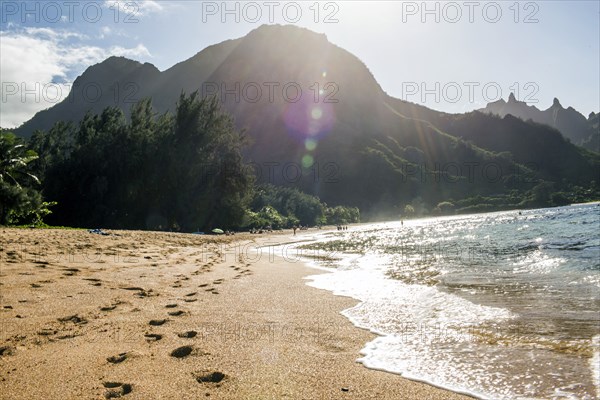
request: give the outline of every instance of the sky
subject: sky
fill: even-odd
[[[327,35],[328,40],[354,54],[365,63],[382,87],[389,95],[445,112],[461,113],[484,107],[488,102],[507,98],[512,91],[517,99],[546,110],[557,97],[564,107],[572,106],[585,115],[600,111],[600,1],[590,1],[327,1],[179,1],[0,1],[0,75],[1,81],[0,126],[6,128],[19,126],[39,111],[52,106],[67,96],[72,82],[88,67],[114,55],[151,63],[162,71],[193,56],[207,46],[242,36],[264,24],[276,23],[298,25]]]

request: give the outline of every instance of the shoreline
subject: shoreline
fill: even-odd
[[[581,310],[582,315],[573,326],[566,311],[555,319],[529,316],[544,310],[551,310],[557,299],[535,297],[540,303],[529,311],[536,287],[521,292],[500,287],[493,292],[517,293],[514,303],[501,296],[492,296],[483,282],[480,292],[476,290],[480,271],[474,268],[473,275],[463,276],[464,255],[471,257],[469,242],[450,241],[448,247],[455,252],[444,253],[443,247],[417,249],[420,255],[439,254],[441,262],[427,264],[434,272],[449,266],[448,291],[442,286],[424,284],[412,286],[408,272],[408,286],[403,285],[403,279],[387,279],[385,275],[394,268],[400,269],[413,253],[408,250],[402,261],[392,258],[398,248],[393,245],[409,237],[419,243],[429,239],[444,242],[438,235],[420,235],[418,231],[425,224],[439,221],[419,220],[423,224],[405,231],[399,222],[366,227],[355,235],[342,235],[329,246],[326,240],[304,248],[312,251],[339,252],[343,255],[332,265],[327,260],[319,262],[307,261],[320,270],[331,271],[330,275],[314,274],[308,285],[329,291],[333,294],[357,299],[358,305],[342,312],[355,326],[380,335],[364,347],[360,362],[369,367],[393,373],[402,373],[405,377],[478,398],[512,398],[518,395],[545,398],[560,390],[583,398],[598,393],[597,366],[593,363],[598,360],[598,337],[592,329],[597,320],[589,306],[587,294],[595,298],[597,282],[584,260],[595,253],[582,249],[597,248],[597,240],[578,239],[587,231],[586,238],[593,237],[586,224],[594,221],[592,213],[597,202],[576,207],[567,207],[563,210],[540,209],[533,213],[524,213],[523,232],[513,239],[512,219],[509,212],[499,214],[487,224],[500,228],[476,231],[472,239],[496,232],[506,245],[490,246],[490,254],[498,248],[521,249],[522,243],[530,243],[532,234],[525,230],[531,223],[536,243],[550,243],[548,255],[536,247],[535,257],[519,253],[534,278],[539,276],[537,267],[548,260],[560,260],[548,273],[547,284],[560,289],[565,276],[582,283],[578,295],[569,297],[574,302],[568,310]],[[554,235],[550,230],[535,230],[547,221],[566,224],[562,218],[567,218],[577,236]],[[406,320],[421,322],[431,315],[431,322],[419,326],[413,340],[403,340]],[[570,249],[571,243],[577,243],[583,255],[565,256],[561,253],[550,253],[560,244],[560,250]],[[530,283],[529,275],[510,274],[512,267],[508,264],[509,273],[516,285],[523,283],[526,289]],[[479,361],[469,353],[480,356],[482,366],[486,355],[502,361],[476,370]],[[443,233],[463,223],[460,219],[456,221],[446,220],[444,225],[434,225]],[[488,213],[482,218],[475,215],[463,225],[469,228],[497,213]],[[423,338],[448,337],[448,351],[444,351],[445,341],[431,342],[431,347],[422,343]],[[558,367],[563,374],[557,373],[554,381],[548,377],[547,371]],[[544,331],[544,321],[553,321],[555,331]],[[449,366],[447,376],[440,376],[440,364]],[[384,243],[371,248],[373,236]],[[451,290],[453,281],[459,289],[462,282],[467,290]],[[462,239],[465,232],[459,230],[454,237]],[[481,330],[468,330],[481,323]],[[561,294],[570,293],[566,285]],[[371,232],[379,227],[378,237]],[[499,377],[497,381],[489,380],[489,376]],[[411,271],[420,271],[418,263]],[[486,254],[487,248],[475,254]],[[378,268],[388,262],[389,268]],[[521,355],[527,351],[531,359]],[[572,264],[581,259],[583,264]],[[519,294],[525,301],[519,302]],[[436,323],[442,319],[441,327]]]
[[[55,230],[23,230],[3,228],[0,240],[0,322],[0,398],[15,399],[43,398],[50,399],[104,398],[120,396],[131,399],[219,398],[223,399],[312,398],[398,399],[465,399],[469,397],[404,378],[398,375],[367,368],[356,361],[362,348],[377,335],[354,326],[341,312],[357,304],[356,300],[307,286],[304,277],[322,273],[302,263],[287,261],[276,255],[253,260],[235,250],[243,243],[255,247],[299,241],[304,235],[237,235],[233,237],[216,237],[132,231],[109,231],[110,236],[93,235],[85,231]]]

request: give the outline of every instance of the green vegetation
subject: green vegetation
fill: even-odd
[[[475,111],[461,114],[448,114],[388,96],[362,61],[308,29],[289,26],[263,26],[242,38],[214,45],[163,72],[153,66],[115,56],[88,68],[79,78],[69,98],[38,114],[16,131],[29,138],[37,128],[48,133],[35,133],[30,145],[41,157],[33,162],[36,174],[42,179],[44,199],[58,202],[48,219],[50,223],[89,226],[195,230],[216,227],[231,229],[243,227],[310,225],[327,222],[341,224],[356,220],[357,212],[335,210],[338,205],[357,207],[363,220],[386,220],[420,216],[547,206],[600,199],[600,154],[597,146],[590,145],[591,151],[575,145],[589,139],[587,126],[598,133],[598,113],[586,118],[557,104],[546,115],[559,124],[552,128],[550,120],[495,116]],[[237,101],[235,97],[221,94],[222,105],[235,117],[235,126],[248,128],[243,134],[235,131],[232,120],[207,102],[180,96],[182,91],[190,93],[209,78],[229,88],[240,82],[262,82],[267,75],[279,82],[306,82],[306,72],[323,69],[322,59],[305,54],[327,54],[328,69],[335,72],[336,102],[322,108],[322,118],[311,120],[312,106],[301,101],[292,105],[282,96],[260,96],[257,102]],[[123,96],[115,100],[113,87],[126,83],[134,84],[155,102],[145,101],[131,108]],[[297,192],[264,193],[258,183],[298,188]],[[571,121],[582,127],[570,142],[558,131]],[[91,102],[83,90],[91,84],[98,85],[102,94]],[[255,178],[240,165],[241,153],[254,166]],[[76,127],[56,121],[78,121]],[[299,172],[291,179],[285,172]]]
[[[48,224],[61,226],[196,231],[214,229],[288,228],[294,226],[343,225],[360,221],[361,216],[368,220],[405,218],[563,205],[600,199],[600,187],[596,181],[600,155],[567,143],[558,132],[512,118],[499,119],[478,114],[450,121],[438,120],[444,131],[426,123],[411,119],[399,119],[399,136],[356,136],[351,149],[342,138],[334,136],[320,145],[319,150],[336,162],[336,179],[333,183],[316,185],[312,174],[305,174],[295,188],[259,183],[244,163],[242,155],[250,143],[244,132],[237,131],[230,115],[222,111],[217,98],[202,98],[196,92],[190,95],[181,94],[174,113],[155,114],[151,99],[142,100],[131,108],[129,120],[119,108],[107,107],[99,114],[88,113],[78,124],[58,122],[48,132],[36,131],[27,144],[9,132],[0,131],[0,224]],[[489,137],[480,134],[489,121],[507,128]],[[437,138],[426,151],[419,147],[424,133]],[[502,172],[499,176],[486,175],[488,165]],[[544,150],[533,155],[522,147]],[[416,136],[404,132],[423,132]]]
[[[200,99],[196,92],[188,96],[181,94],[175,114],[155,115],[149,98],[133,106],[131,113],[131,122],[127,122],[121,110],[109,107],[99,115],[87,114],[77,127],[70,124],[58,123],[47,133],[38,131],[31,137],[31,147],[41,155],[35,166],[44,180],[44,196],[58,203],[49,219],[51,223],[80,227],[102,226],[108,228],[165,229],[191,231],[219,226],[225,228],[235,227],[243,217],[251,194],[253,180],[243,167],[241,151],[246,142],[244,135],[234,129],[232,118],[221,111],[217,99]]]
[[[358,208],[341,206],[329,207],[320,201],[317,197],[306,194],[294,188],[280,187],[266,184],[259,186],[256,190],[246,217],[245,226],[255,228],[270,226],[275,229],[288,228],[294,226],[336,225],[360,222],[360,214]]]
[[[430,209],[424,206],[419,213],[407,212],[406,208],[414,210],[410,204],[406,206],[404,214],[405,218],[433,215],[447,215],[477,213],[517,209],[525,209],[564,206],[575,203],[584,203],[600,199],[600,190],[594,188],[596,183],[592,183],[592,188],[587,189],[577,185],[565,185],[566,189],[562,189],[552,182],[542,181],[530,190],[523,192],[514,189],[507,194],[488,196],[479,195],[455,200],[445,201]]]
[[[40,190],[40,181],[32,171],[31,163],[39,157],[33,150],[27,149],[23,141],[11,133],[0,130],[0,225],[17,224],[40,224],[43,217],[50,213],[49,209],[54,203],[43,202]]]
[[[180,96],[175,114],[154,114],[150,98],[143,100],[132,107],[130,121],[126,120],[122,111],[110,106],[98,115],[88,113],[78,126],[58,121],[49,132],[36,131],[30,140],[29,149],[12,133],[2,133],[2,155],[0,224],[34,223],[43,227],[42,218],[46,217],[50,224],[83,227],[180,230],[184,231],[209,230],[215,227],[230,229],[271,227],[277,229],[299,225],[310,226],[328,223],[350,223],[359,221],[358,209],[339,206],[329,208],[317,198],[295,189],[269,185],[255,186],[253,177],[242,161],[242,149],[249,143],[243,133],[235,130],[232,118],[221,111],[217,98],[201,99],[197,93]],[[39,182],[34,173],[43,178],[43,185],[34,188]],[[53,202],[43,202],[40,191],[43,187],[43,196]],[[48,207],[53,207],[52,216]]]

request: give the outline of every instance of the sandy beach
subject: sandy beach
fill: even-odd
[[[306,286],[302,278],[319,272],[258,248],[263,245],[302,239],[290,232],[268,235],[242,235],[223,237],[151,232],[110,231],[107,237],[82,230],[31,230],[2,228],[0,232],[0,398],[5,399],[97,399],[122,397],[132,399],[455,399],[466,397],[387,373],[368,369],[356,362],[362,348],[375,335],[355,327],[338,312],[354,305],[357,301]]]

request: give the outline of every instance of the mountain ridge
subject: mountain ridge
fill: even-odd
[[[509,114],[526,121],[529,120],[556,128],[567,138],[575,144],[596,152],[600,152],[598,136],[600,135],[599,129],[594,129],[593,124],[594,118],[596,114],[592,112],[586,120],[585,116],[571,106],[564,108],[561,104],[558,98],[554,98],[551,106],[544,110],[539,109],[534,105],[529,105],[525,102],[516,100],[514,93],[510,93],[508,101],[501,99],[494,102],[488,103],[486,107],[478,110],[480,112],[498,115],[503,117]]]
[[[245,129],[252,143],[244,152],[245,160],[260,167],[258,181],[280,185],[293,185],[330,203],[357,206],[368,213],[398,213],[399,206],[417,199],[431,207],[444,200],[480,196],[506,196],[513,191],[527,191],[543,181],[589,186],[598,174],[599,157],[569,143],[553,128],[513,118],[498,118],[478,111],[454,115],[433,110],[389,96],[379,84],[369,69],[358,57],[328,41],[325,35],[294,26],[264,25],[239,38],[213,45],[162,72],[153,66],[114,58],[87,69],[80,77],[69,102],[64,101],[37,115],[16,131],[21,135],[25,128],[30,135],[36,129],[48,130],[54,122],[61,120],[77,122],[89,111],[99,114],[108,106],[120,108],[127,114],[133,102],[151,96],[156,113],[172,112],[182,92],[206,95],[216,91],[224,110],[232,114],[238,129]],[[85,101],[85,86],[100,87],[102,95],[96,102]],[[482,175],[486,165],[494,164],[501,170],[501,179],[494,180]],[[286,165],[300,171],[297,180],[285,176]],[[477,181],[471,181],[469,166],[479,167]],[[113,72],[114,67],[122,63],[125,67],[121,73]],[[115,88],[120,88],[119,96],[115,96]],[[277,170],[272,175],[268,165]],[[294,97],[299,89],[303,95]]]

